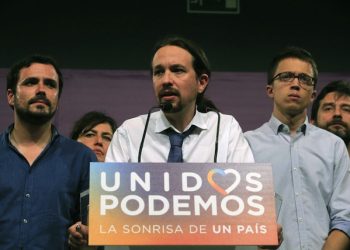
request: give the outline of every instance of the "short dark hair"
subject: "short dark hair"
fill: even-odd
[[[312,77],[315,79],[315,83],[314,87],[315,89],[318,77],[318,72],[317,65],[310,52],[302,48],[294,46],[289,46],[284,49],[277,55],[273,58],[270,64],[268,69],[267,82],[268,84],[272,84],[272,80],[275,75],[277,67],[282,60],[289,58],[295,58],[306,62],[312,65],[313,75]]]
[[[156,43],[153,50],[153,55],[161,48],[167,46],[176,46],[181,48],[189,52],[192,56],[192,65],[197,77],[199,77],[203,74],[207,74],[210,79],[211,71],[209,61],[205,53],[197,44],[192,41],[182,37],[176,36],[169,36],[161,40]],[[203,92],[197,95],[196,103],[198,104],[202,101],[206,88]],[[152,62],[151,64],[151,73],[153,74]]]
[[[21,69],[29,67],[34,63],[37,63],[51,65],[53,66],[58,76],[59,82],[59,98],[61,94],[63,87],[63,79],[62,74],[60,70],[56,61],[52,58],[48,56],[40,55],[31,55],[18,61],[11,67],[9,72],[7,75],[7,83],[6,90],[11,89],[14,94],[16,93],[16,89],[19,78],[19,73]]]
[[[311,119],[317,121],[317,116],[320,105],[321,100],[323,100],[328,93],[335,92],[340,96],[350,96],[350,83],[349,81],[341,80],[337,80],[329,83],[322,89],[315,99],[312,106],[311,113]]]
[[[113,134],[117,127],[117,124],[115,120],[109,116],[102,112],[95,111],[91,111],[83,115],[80,119],[75,122],[72,130],[70,136],[73,140],[77,140],[82,134],[90,130],[97,125],[103,123],[107,123],[111,126],[112,132]]]

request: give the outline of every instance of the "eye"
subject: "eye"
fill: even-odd
[[[112,136],[110,135],[104,135],[102,136],[103,140],[110,142],[111,142],[112,138]]]
[[[172,68],[172,72],[174,72],[175,74],[179,74],[187,72],[186,71],[183,67],[177,66]]]
[[[293,80],[295,76],[294,73],[290,72],[282,72],[284,73],[280,73],[279,78],[282,81],[288,82]]]
[[[51,79],[45,79],[44,81],[45,85],[49,87],[50,88],[54,89],[57,88],[57,84],[58,85],[56,81]]]
[[[23,81],[22,85],[27,86],[31,86],[36,84],[40,81],[36,78],[28,78]]]
[[[311,85],[312,85],[312,77],[311,77],[308,75],[301,73],[298,77],[300,81],[306,84]]]
[[[325,111],[331,111],[335,108],[331,105],[326,105],[322,107],[322,110]]]
[[[345,112],[349,112],[350,114],[350,106],[343,106],[342,108]]]
[[[91,138],[97,135],[95,133],[91,131],[87,131],[87,132],[83,134],[84,137]]]
[[[163,74],[164,73],[164,69],[160,67],[157,67],[153,69],[153,76],[159,76]]]

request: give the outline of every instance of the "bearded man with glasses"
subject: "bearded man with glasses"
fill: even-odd
[[[333,249],[349,249],[350,223],[350,185],[349,158],[345,144],[340,138],[329,132],[314,126],[308,122],[307,113],[307,108],[316,96],[316,86],[318,75],[316,63],[309,52],[301,48],[295,47],[288,47],[274,58],[270,65],[268,73],[268,83],[266,87],[267,94],[273,101],[273,111],[270,120],[259,128],[253,131],[246,132],[245,135],[251,147],[256,162],[272,164],[275,190],[282,198],[282,204],[279,212],[278,223],[282,225],[284,240],[279,249]]]

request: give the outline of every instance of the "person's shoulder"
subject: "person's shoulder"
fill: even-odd
[[[223,123],[230,123],[235,125],[239,125],[239,123],[236,118],[232,115],[228,114],[225,114],[220,112],[219,115],[220,113],[220,118]],[[218,115],[214,113],[216,112],[208,112],[212,115],[216,116]]]
[[[308,128],[309,130],[309,134],[314,138],[317,140],[319,140],[319,138],[322,138],[323,142],[329,141],[327,142],[330,143],[332,142],[335,143],[340,143],[344,141],[338,136],[324,129],[318,127],[312,124],[309,124]]]
[[[309,129],[308,135],[309,141],[308,145],[312,145],[310,146],[314,148],[316,144],[318,149],[320,149],[324,150],[328,152],[334,152],[334,154],[339,156],[344,155],[348,155],[348,152],[347,147],[344,141],[338,136],[326,130],[310,124]]]
[[[13,126],[13,124],[12,124],[8,126],[5,130],[1,131],[0,136],[0,141],[2,145],[5,145],[7,142],[6,137],[8,137],[11,130],[12,130]]]
[[[221,113],[221,112],[219,113],[221,118],[224,119],[232,120],[237,121],[233,115],[229,114]],[[209,114],[216,115],[218,115],[214,113],[216,112],[209,112]]]
[[[4,131],[0,133],[0,146],[1,150],[0,151],[3,151],[8,147],[7,144],[6,136],[8,136],[8,133],[5,131]]]
[[[267,128],[268,124],[269,123],[265,123],[263,124],[259,127],[253,130],[249,130],[245,132],[244,131],[244,135],[246,138],[255,137],[261,135],[265,135],[266,133]]]
[[[146,125],[147,121],[148,114],[144,114],[126,120],[118,127],[117,132],[118,133],[122,135],[125,134],[134,133],[138,131],[143,131]],[[152,112],[149,117],[149,126],[154,125],[161,117],[160,111],[155,111],[157,112]]]
[[[6,138],[7,133],[8,132],[4,131],[0,133],[0,140],[1,142],[5,141],[5,136]]]
[[[85,145],[72,139],[65,136],[59,134],[57,139],[59,140],[59,143],[61,147],[71,151],[77,152],[77,151],[90,153],[91,152],[93,153],[90,148],[89,148]]]
[[[59,134],[57,135],[57,139],[61,145],[62,144],[68,145],[74,147],[78,146],[79,147],[78,145],[82,143],[80,143],[70,138],[65,136],[66,135]]]
[[[142,114],[144,115],[141,115],[131,118],[128,119],[123,122],[120,127],[124,127],[125,128],[139,126],[143,124],[144,124],[147,119],[147,114]],[[153,112],[152,114],[151,112],[151,117],[153,117],[155,116],[157,112]]]

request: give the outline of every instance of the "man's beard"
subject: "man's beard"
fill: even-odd
[[[336,135],[342,139],[345,143],[347,146],[350,142],[350,130],[346,123],[345,124],[342,120],[336,119],[331,121],[324,126],[319,126],[316,122],[316,125]],[[335,129],[331,128],[332,125],[336,125],[337,124],[341,125],[346,129]]]
[[[35,125],[42,125],[48,122],[52,119],[55,114],[56,110],[52,111],[51,106],[49,106],[49,111],[45,113],[46,112],[33,112],[28,109],[30,108],[24,108],[19,105],[16,103],[15,102],[14,107],[19,118],[23,121],[30,124]]]
[[[340,137],[345,143],[347,146],[350,142],[350,131],[349,129],[343,130],[338,130],[340,129],[336,130],[332,129],[333,130],[328,129],[326,129],[330,132]]]
[[[179,97],[179,98],[178,102],[172,103],[174,102],[168,102],[172,105],[171,109],[167,110],[162,110],[166,113],[176,113],[182,111],[184,107],[181,101],[180,94],[178,90],[174,89],[169,86],[166,86],[161,89],[159,94],[158,95],[159,102],[161,103],[161,100],[162,96],[170,95],[174,95]]]
[[[164,111],[164,113],[175,113],[179,112],[183,110],[183,106],[180,100],[179,102],[175,103],[170,103],[172,104],[172,108],[168,110]]]

